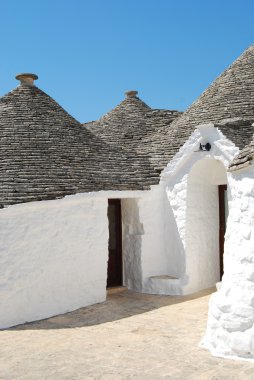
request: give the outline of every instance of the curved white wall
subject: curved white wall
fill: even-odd
[[[190,292],[214,286],[220,280],[219,253],[219,214],[218,185],[227,183],[227,178],[225,168],[221,162],[212,158],[207,157],[200,160],[194,164],[188,176],[187,184],[186,215],[186,275],[189,277],[187,290]]]
[[[228,179],[230,187],[231,197],[229,204],[229,215],[227,225],[227,230],[225,239],[224,262],[224,272],[220,289],[216,293],[211,296],[209,307],[209,313],[206,334],[201,344],[210,350],[214,355],[232,358],[240,358],[254,360],[254,166],[249,167],[251,168],[230,174]]]
[[[188,294],[214,285],[219,279],[219,234],[218,185],[227,183],[226,169],[228,165],[238,152],[238,148],[231,142],[216,128],[211,124],[199,126],[186,143],[174,157],[162,174],[162,183],[165,187],[167,198],[172,211],[177,229],[175,236],[177,242],[180,261],[178,265],[178,272],[175,276],[179,278],[181,290],[178,294]],[[210,142],[212,147],[210,151],[199,151],[199,144]]]

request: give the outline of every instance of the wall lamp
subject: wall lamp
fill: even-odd
[[[211,147],[211,145],[209,142],[205,144],[201,144],[200,142],[199,150],[202,151],[210,151]]]

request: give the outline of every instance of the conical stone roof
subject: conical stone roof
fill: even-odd
[[[245,168],[252,164],[254,159],[254,135],[253,138],[250,144],[249,144],[242,149],[237,156],[232,162],[229,169],[232,171],[233,171]]]
[[[0,99],[0,170],[1,174],[0,191],[0,206],[24,202],[59,198],[69,194],[84,192],[104,190],[113,190],[145,189],[157,181],[154,171],[147,160],[140,160],[138,156],[134,157],[127,154],[121,148],[113,147],[109,148],[107,144],[99,138],[95,136],[70,115],[48,95],[35,86],[24,83]]]
[[[223,133],[241,149],[251,141],[253,135],[254,129],[252,125],[254,121],[254,45],[252,45],[208,87],[206,91],[184,112],[182,116],[174,121],[171,125],[170,130],[165,130],[166,137],[166,141],[174,141],[174,146],[170,143],[167,152],[167,159],[170,159],[176,152],[176,148],[180,148],[198,125],[211,122],[218,126]]]
[[[220,128],[225,135],[241,149],[246,148],[241,155],[249,152],[253,145],[252,141],[254,116],[254,46],[251,46],[218,78],[182,116],[177,111],[163,110],[153,110],[138,98],[136,93],[132,91],[120,105],[96,122],[81,125],[57,104],[52,98],[36,87],[30,85],[31,76],[26,78],[20,86],[0,99],[0,168],[1,174],[0,205],[5,205],[36,200],[52,199],[79,192],[106,190],[129,190],[146,189],[159,182],[159,173],[183,145],[198,125],[211,122]]]
[[[251,142],[254,131],[252,124],[254,120],[254,45],[249,48],[227,69],[223,72],[193,104],[181,115],[175,111],[151,110],[137,97],[127,98],[117,107],[98,121],[88,125],[89,130],[109,144],[120,145],[126,149],[131,149],[148,158],[152,166],[159,173],[186,142],[197,126],[201,124],[212,123],[222,131],[224,135],[242,149]]]
[[[182,113],[174,110],[168,110],[152,109],[137,96],[137,91],[131,91],[126,93],[126,98],[116,107],[97,121],[85,124],[86,128],[90,130],[95,135],[99,137],[104,141],[111,146],[120,146],[134,156],[137,154],[147,158],[155,170],[160,169],[157,173],[163,168],[160,162],[161,156],[164,156],[165,150],[161,145],[161,141],[165,133],[165,129],[170,128],[170,124]]]

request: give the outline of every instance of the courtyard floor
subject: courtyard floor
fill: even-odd
[[[228,360],[212,357],[209,352],[198,347],[205,330],[209,296],[213,290],[204,291],[191,296],[177,297],[156,296],[130,292],[124,289],[110,290],[106,302],[45,320],[0,331],[0,380],[27,379],[31,380],[38,379],[70,380],[75,379],[89,380],[96,379],[105,380],[136,379],[209,380],[254,380],[254,363]]]

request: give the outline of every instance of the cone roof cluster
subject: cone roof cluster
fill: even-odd
[[[139,98],[136,91],[128,91],[124,100],[114,109],[95,122],[82,124],[76,120],[48,95],[34,85],[35,74],[20,74],[16,77],[22,82],[18,87],[0,99],[0,169],[1,173],[0,192],[0,206],[33,201],[60,198],[69,194],[105,190],[144,190],[159,183],[161,171],[179,150],[199,124],[212,123],[221,129],[223,133],[241,149],[239,156],[230,164],[233,171],[253,161],[254,105],[254,46],[251,46],[222,74],[208,88],[184,114],[177,111],[152,109]]]

